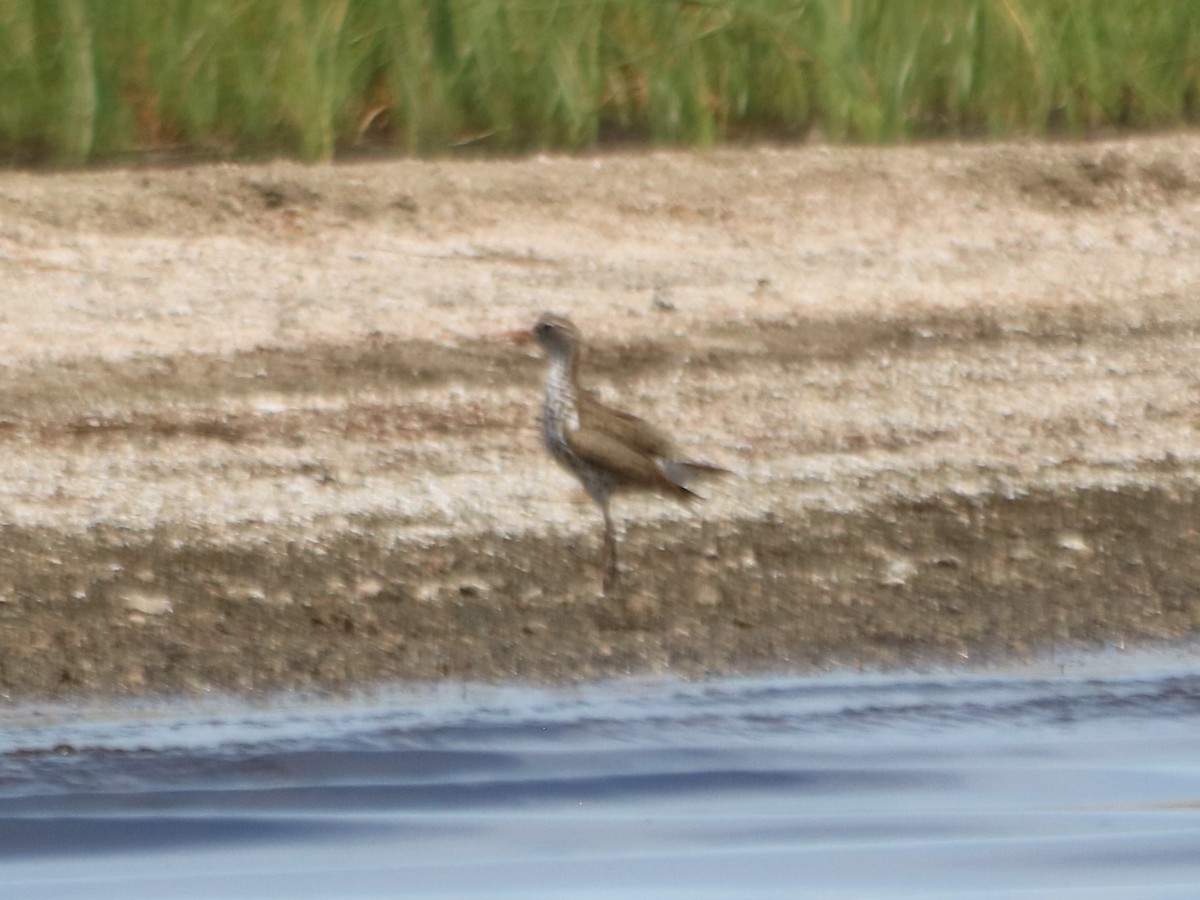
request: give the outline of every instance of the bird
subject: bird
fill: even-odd
[[[546,354],[547,366],[541,424],[543,443],[552,458],[577,478],[603,515],[604,528],[601,593],[608,594],[617,583],[618,569],[616,540],[609,500],[616,492],[641,490],[657,493],[686,503],[700,497],[688,485],[697,478],[731,474],[722,467],[681,457],[668,435],[633,414],[607,406],[581,384],[579,373],[584,344],[579,330],[569,319],[548,311],[540,316],[529,333]]]

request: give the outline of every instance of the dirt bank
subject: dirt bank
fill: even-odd
[[[508,162],[403,162],[315,169],[286,164],[50,175],[0,174],[0,442],[6,463],[0,502],[0,688],[8,697],[285,688],[336,688],[393,678],[585,678],[629,672],[703,673],[974,659],[1059,645],[1194,637],[1200,629],[1200,335],[1200,138],[1190,135],[1096,144],[726,150]],[[539,360],[501,337],[546,308],[571,315],[590,339],[589,375],[603,395],[676,430],[684,449],[737,471],[694,509],[642,497],[619,501],[626,571],[617,596],[597,598],[598,514],[538,447]]]

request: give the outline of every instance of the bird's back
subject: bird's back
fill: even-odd
[[[619,488],[636,488],[653,490],[687,501],[697,496],[688,485],[698,477],[727,474],[727,470],[714,466],[681,458],[671,440],[659,429],[637,416],[605,405],[587,392],[583,392],[576,398],[580,425],[572,440],[576,453],[585,459],[597,461],[614,471],[614,487]]]
[[[601,430],[632,449],[649,457],[666,459],[675,456],[674,445],[665,434],[638,416],[607,406],[595,398],[590,391],[583,391],[576,400],[582,425]]]

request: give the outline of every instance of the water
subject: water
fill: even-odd
[[[0,898],[622,897],[655,898],[827,897],[832,898],[1196,898],[1200,888],[1200,650],[1186,649],[1139,656],[1109,653],[1010,672],[854,675],[729,679],[691,685],[669,680],[620,682],[561,689],[462,686],[391,691],[344,702],[293,701],[256,708],[231,700],[96,709],[22,708],[0,713]]]

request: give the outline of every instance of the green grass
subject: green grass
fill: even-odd
[[[404,153],[439,153],[467,145],[503,153],[540,147],[581,148],[611,139],[707,146],[730,138],[798,136],[815,128],[832,140],[882,142],[934,136],[1032,134],[1195,124],[1200,118],[1200,3],[1192,0],[468,0],[0,0],[0,158],[71,163],[158,152],[221,155],[288,154],[319,161],[356,147],[391,148]]]

